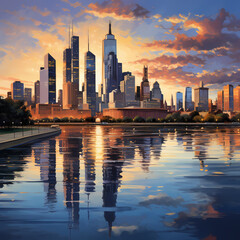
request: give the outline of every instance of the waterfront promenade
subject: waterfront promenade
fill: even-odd
[[[58,134],[61,133],[61,129],[60,128],[42,127],[33,127],[26,131],[20,131],[3,134],[0,135],[0,150],[6,149],[7,148],[14,147],[20,145],[25,144],[36,141],[42,138],[50,137]]]

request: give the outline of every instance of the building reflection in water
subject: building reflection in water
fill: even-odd
[[[121,174],[124,160],[123,159],[122,149],[123,145],[121,137],[110,137],[106,143],[107,154],[106,155],[107,159],[104,159],[103,164],[102,170],[103,174],[103,207],[108,209],[104,211],[104,217],[108,224],[109,232],[109,236],[111,236],[112,226],[114,221],[116,217],[114,208],[116,207],[117,199],[117,193],[121,182],[120,179],[122,178]],[[122,129],[114,129],[113,132],[117,136],[121,136]]]
[[[96,142],[95,138],[91,137],[92,138],[88,137],[89,131],[90,130],[86,128],[84,129],[80,129],[82,130],[83,138],[83,157],[85,169],[85,192],[87,195],[88,201],[87,199],[88,207],[88,221],[90,218],[89,208],[90,198],[90,194],[94,192],[95,192],[95,186],[96,172],[95,168],[96,154]],[[94,129],[91,129],[93,136],[96,136],[96,128],[92,128]]]
[[[73,132],[69,131],[65,131],[61,134],[62,140],[59,141],[60,151],[63,155],[63,183],[65,203],[67,208],[69,212],[69,228],[78,228],[79,224],[79,217],[80,185],[80,172],[79,155],[82,150],[82,139],[78,137],[74,137]]]
[[[39,153],[39,149],[35,149],[35,154],[34,152],[35,159],[35,163],[41,162],[40,163],[40,178],[44,185],[44,190],[47,194],[46,201],[46,206],[47,204],[52,211],[57,200],[56,195],[56,187],[55,189],[56,183],[56,140],[54,139],[50,139],[52,140],[45,141],[43,147]]]

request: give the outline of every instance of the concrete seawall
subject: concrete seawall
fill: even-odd
[[[8,134],[4,134],[0,136],[0,150],[2,150],[13,147],[26,144],[33,142],[35,142],[43,138],[45,138],[57,135],[61,133],[61,129],[59,128],[41,128],[39,129],[29,130],[28,132],[24,132],[24,136],[21,132]]]

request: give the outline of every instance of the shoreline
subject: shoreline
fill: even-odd
[[[222,126],[231,127],[240,127],[240,123],[236,122],[222,123],[218,123],[212,122],[214,123],[209,122],[203,123],[191,123],[193,122],[185,123],[149,123],[145,122],[141,123],[136,123],[132,122],[128,123],[103,123],[83,122],[64,122],[54,123],[51,122],[47,123],[39,123],[39,124],[40,127],[45,126],[57,125],[62,126],[84,126],[88,125],[92,126],[96,125],[97,126],[171,126],[186,127],[190,126],[201,127],[207,126],[216,127]],[[39,126],[38,125],[34,125],[37,126]]]
[[[32,143],[44,138],[51,137],[57,135],[61,133],[61,129],[59,128],[44,128],[44,131],[42,128],[40,131],[37,129],[27,132],[30,134],[26,134],[26,132],[25,131],[25,135],[20,135],[23,133],[19,132],[19,134],[13,133],[8,134],[4,134],[1,136],[0,145],[0,151],[3,150],[14,147],[26,144]],[[16,136],[19,135],[21,136]]]

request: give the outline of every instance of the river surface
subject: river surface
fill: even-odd
[[[85,126],[75,127],[62,127],[61,135],[32,144],[0,151],[0,240],[27,239],[35,240],[49,239],[68,240],[72,239],[91,240],[121,239],[125,240],[174,240],[178,239],[189,240],[202,239],[207,240],[230,239],[240,239],[240,128],[191,128],[187,129],[183,128],[95,126]]]

